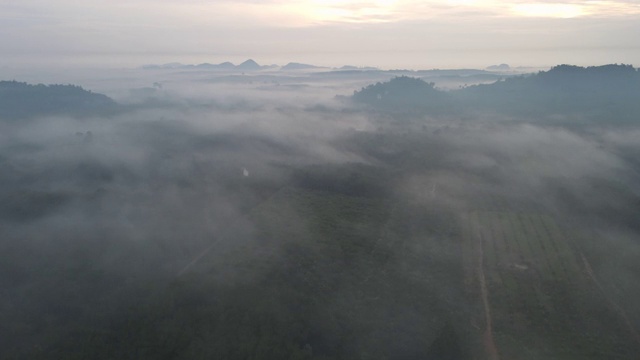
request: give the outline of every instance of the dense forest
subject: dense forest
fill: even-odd
[[[547,121],[554,118],[559,123],[569,123],[578,119],[601,122],[605,119],[618,125],[637,121],[637,115],[640,111],[636,96],[640,91],[640,71],[629,65],[612,65],[582,67],[570,65],[560,65],[539,73],[510,77],[494,83],[474,85],[451,91],[438,91],[433,84],[405,76],[395,78],[388,82],[365,87],[354,93],[353,100],[373,107],[378,111],[420,111],[432,115],[465,115],[469,117],[476,116],[480,113],[498,113],[515,117],[524,117],[528,120]]]
[[[12,81],[0,81],[0,119],[19,119],[32,118],[38,116],[45,116],[68,115],[74,116],[105,115],[115,112],[117,105],[115,101],[102,94],[93,93],[75,85],[45,85],[41,84],[33,85],[22,82]]]

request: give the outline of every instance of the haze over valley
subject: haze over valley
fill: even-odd
[[[640,142],[640,72],[631,65],[613,64],[584,67],[564,64],[542,69],[500,65],[479,69],[397,70],[363,66],[328,67],[294,62],[268,66],[252,60],[186,64],[172,63],[96,71],[0,72],[0,358],[10,359],[635,359],[640,350],[640,261]]]

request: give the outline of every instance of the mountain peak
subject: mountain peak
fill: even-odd
[[[262,67],[252,59],[249,59],[237,66],[238,69],[245,70],[258,70]]]

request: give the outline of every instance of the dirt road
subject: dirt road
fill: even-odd
[[[487,354],[490,360],[499,360],[499,354],[493,338],[492,321],[489,301],[489,297],[484,268],[484,239],[479,231],[477,238],[479,242],[478,251],[478,271],[477,269],[481,290],[481,296],[482,298],[485,316],[485,328],[483,340]]]

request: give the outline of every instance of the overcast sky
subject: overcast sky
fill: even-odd
[[[352,1],[348,0],[263,0],[0,0],[0,66],[47,64],[51,66],[104,63],[115,67],[167,62],[200,63],[239,62],[251,57],[261,64],[284,64],[290,61],[336,66],[347,64],[378,66],[384,68],[424,68],[482,67],[506,62],[513,66],[543,66],[565,63],[592,65],[607,63],[625,63],[640,66],[640,0],[568,0],[564,1],[544,0],[435,0],[427,1],[405,0]]]

